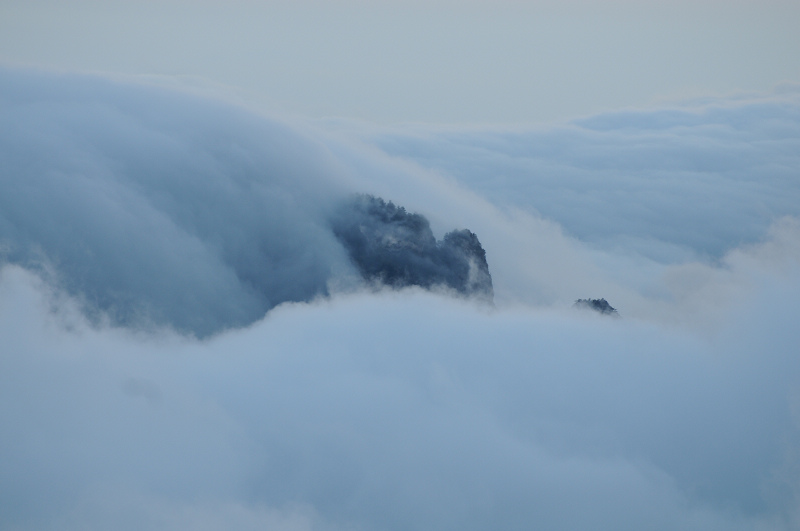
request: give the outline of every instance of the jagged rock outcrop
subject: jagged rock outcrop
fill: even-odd
[[[445,235],[442,241],[436,241],[427,219],[419,214],[407,212],[404,208],[370,195],[357,195],[342,205],[331,219],[333,232],[348,252],[351,259],[365,280],[384,284],[394,288],[417,286],[428,288],[446,286],[464,295],[475,296],[489,301],[493,300],[493,287],[485,252],[475,234],[466,229],[453,231]]]
[[[604,298],[599,299],[579,299],[574,302],[574,307],[591,309],[605,315],[609,315],[619,317],[617,310],[610,305]]]

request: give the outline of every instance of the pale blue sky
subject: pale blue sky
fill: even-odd
[[[329,1],[206,2],[177,0],[128,2],[79,0],[71,2],[3,0],[0,4],[0,62],[129,75],[181,76],[186,83],[225,86],[268,111],[312,118],[336,116],[380,122],[535,122],[566,119],[599,111],[652,104],[679,98],[767,90],[782,82],[800,80],[800,2],[702,0],[693,2],[617,1],[515,2],[393,1],[385,2]]]

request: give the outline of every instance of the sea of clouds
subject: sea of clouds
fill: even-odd
[[[786,85],[769,94],[740,95],[594,116],[545,127],[379,127],[340,120],[315,123],[270,118],[236,105],[190,93],[98,77],[3,69],[0,81],[0,529],[274,529],[278,530],[539,529],[790,530],[800,525],[800,170],[800,88]],[[330,215],[353,193],[373,194],[428,217],[436,237],[466,227],[481,238],[494,284],[494,305],[419,288],[394,291],[364,285],[329,226]],[[622,316],[621,320],[570,307],[575,298],[606,297]]]

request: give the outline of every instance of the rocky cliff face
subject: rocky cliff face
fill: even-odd
[[[475,234],[466,229],[449,232],[440,242],[436,240],[425,217],[419,214],[407,212],[404,208],[370,195],[358,195],[345,202],[337,211],[331,221],[333,232],[348,252],[351,259],[365,280],[379,283],[395,288],[418,286],[426,288],[445,286],[467,296],[476,296],[491,301],[493,297],[493,287],[485,252]]]

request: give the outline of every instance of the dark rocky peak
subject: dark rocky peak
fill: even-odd
[[[464,295],[475,296],[491,301],[493,297],[493,287],[485,252],[475,234],[466,229],[453,231],[445,235],[442,241],[436,241],[427,219],[419,214],[407,212],[404,208],[370,195],[357,195],[342,204],[331,219],[331,225],[334,233],[347,251],[352,261],[366,281],[379,283],[395,288],[418,286],[425,288],[445,286]]]

